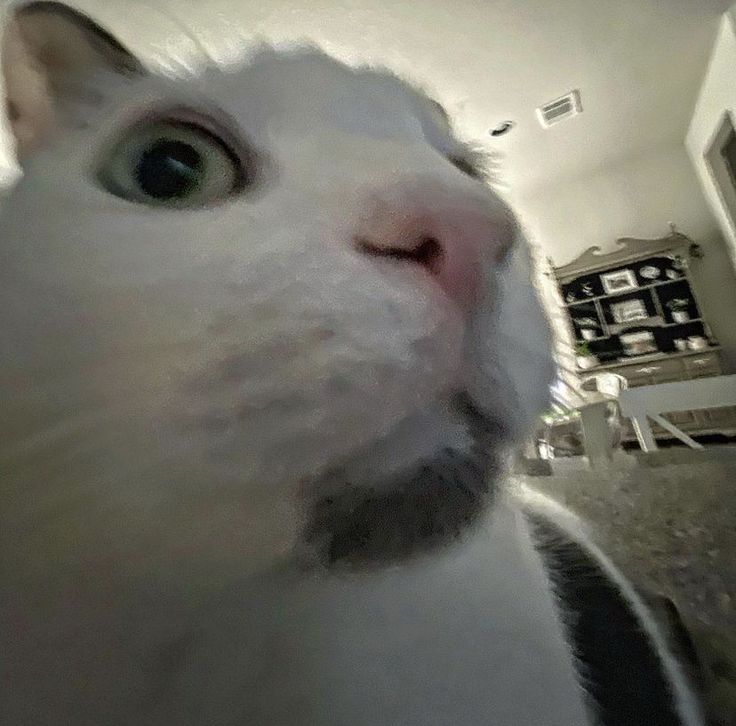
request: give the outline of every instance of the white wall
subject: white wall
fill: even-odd
[[[736,5],[722,19],[707,71],[695,108],[686,140],[686,146],[708,202],[730,247],[732,258],[736,266],[736,220],[732,219],[726,210],[705,159],[705,155],[725,112],[731,112],[736,120]]]
[[[712,235],[716,223],[704,199],[684,147],[668,145],[606,166],[588,175],[573,180],[557,181],[529,196],[520,196],[518,203],[528,226],[558,266],[568,263],[588,247],[596,245],[613,248],[616,239],[624,236],[641,237],[661,237],[669,233],[669,222],[674,222],[685,233],[697,239]]]
[[[589,247],[597,245],[604,251],[611,251],[620,237],[657,238],[669,234],[669,222],[674,222],[680,230],[702,245],[706,257],[692,262],[692,274],[706,319],[724,348],[724,358],[730,371],[736,372],[736,326],[733,322],[736,311],[736,274],[730,262],[727,247],[701,190],[697,177],[683,145],[651,149],[648,153],[607,166],[592,174],[562,183],[557,182],[531,195],[518,198],[517,206],[533,241],[541,247],[543,254],[550,256],[556,266],[568,263]]]

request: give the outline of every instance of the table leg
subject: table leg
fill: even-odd
[[[642,451],[647,452],[659,450],[652,432],[649,421],[645,412],[641,411],[631,416],[633,426]]]

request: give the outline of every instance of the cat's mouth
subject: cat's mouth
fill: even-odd
[[[372,257],[381,257],[418,265],[434,276],[439,275],[444,260],[444,251],[441,244],[434,237],[422,237],[413,247],[385,246],[371,241],[365,238],[357,238],[354,245],[358,251]]]

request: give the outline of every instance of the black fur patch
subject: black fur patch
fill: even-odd
[[[463,398],[457,404],[475,440],[470,452],[460,452],[449,448],[439,452],[435,458],[414,469],[404,472],[391,482],[382,482],[375,488],[353,486],[347,480],[340,495],[325,497],[314,506],[305,537],[307,543],[317,549],[318,559],[326,565],[345,564],[356,566],[384,565],[442,545],[456,538],[485,510],[492,498],[491,473],[495,465],[494,454],[504,437],[499,427],[484,417],[468,400]]]
[[[568,635],[575,653],[581,680],[591,699],[599,726],[684,726],[675,708],[672,685],[665,674],[654,646],[615,583],[610,580],[592,555],[555,525],[537,513],[527,515],[537,541],[537,547],[549,569]]]

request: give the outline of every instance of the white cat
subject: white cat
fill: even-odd
[[[8,109],[24,174],[0,216],[0,377],[3,400],[0,421],[0,641],[3,677],[1,724],[450,724],[700,724],[696,705],[644,608],[603,557],[540,507],[514,507],[494,483],[505,452],[545,404],[552,372],[548,331],[531,280],[527,253],[512,212],[483,182],[473,154],[453,137],[442,108],[387,72],[347,68],[314,50],[259,49],[243,67],[176,81],[151,75],[109,33],[61,3],[36,2],[15,6],[3,42]]]

